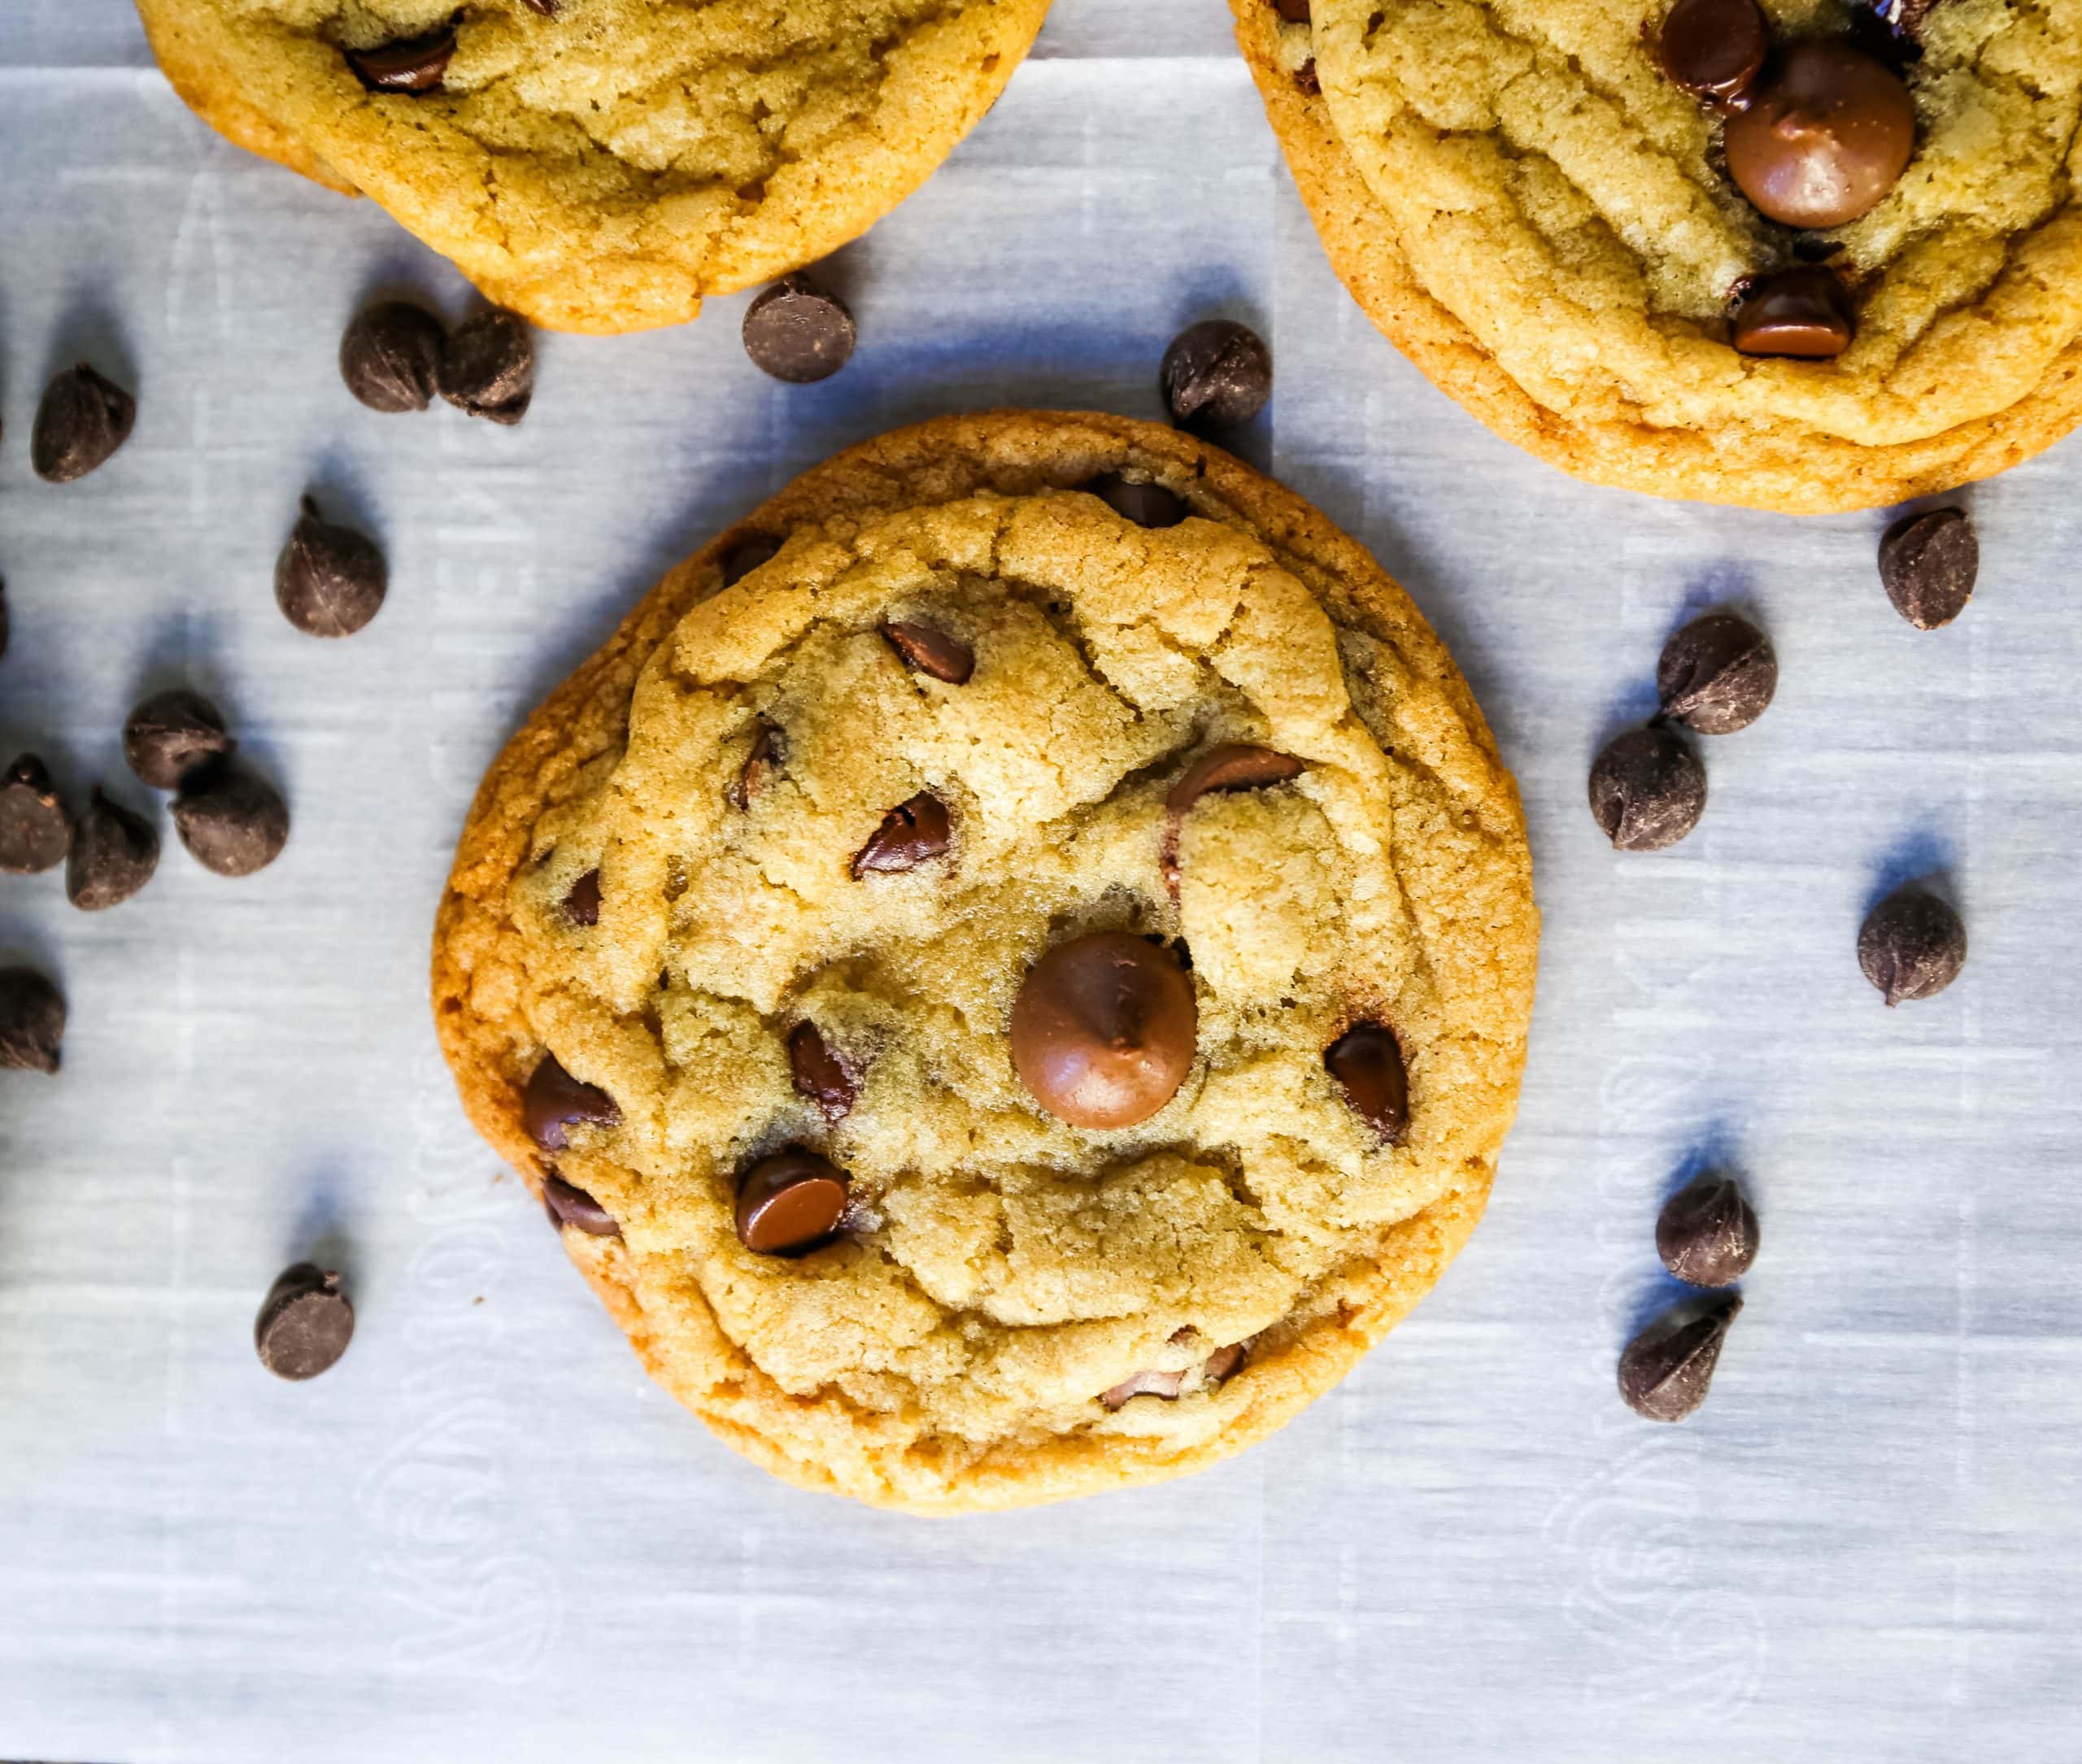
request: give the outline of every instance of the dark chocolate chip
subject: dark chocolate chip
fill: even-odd
[[[313,1378],[330,1369],[344,1354],[354,1333],[355,1313],[338,1274],[307,1262],[294,1265],[277,1278],[263,1303],[255,1324],[255,1344],[262,1363],[278,1377],[298,1381]]]
[[[236,764],[220,762],[190,773],[184,779],[172,811],[177,834],[187,850],[207,868],[220,875],[236,878],[252,874],[272,862],[285,847],[290,832],[290,812],[283,797],[266,779]]]
[[[1165,825],[1160,852],[1160,864],[1174,899],[1180,886],[1178,852],[1183,821],[1200,799],[1206,794],[1261,788],[1289,781],[1306,769],[1304,761],[1260,745],[1226,743],[1210,749],[1193,762],[1167,794]]]
[[[845,1063],[830,1047],[816,1025],[806,1020],[795,1026],[788,1037],[787,1045],[794,1087],[798,1095],[816,1104],[830,1123],[838,1123],[851,1112],[857,1098],[857,1084]]]
[[[536,364],[532,332],[525,318],[503,308],[489,307],[473,315],[451,334],[442,351],[438,389],[445,400],[468,414],[505,425],[518,424],[529,408],[535,383]]]
[[[1657,39],[1658,56],[1666,76],[1684,91],[1714,104],[1729,107],[1744,98],[1762,71],[1771,47],[1769,26],[1755,0],[1678,0],[1662,22]]]
[[[363,50],[347,49],[342,52],[351,69],[366,88],[377,93],[422,94],[439,90],[447,68],[456,50],[456,36],[453,25],[443,25],[424,34]]]
[[[613,1127],[622,1120],[619,1107],[608,1091],[574,1078],[552,1054],[546,1053],[530,1076],[523,1095],[524,1123],[531,1139],[544,1150],[560,1151],[568,1148],[568,1129],[575,1125]]]
[[[1750,202],[1769,219],[1797,229],[1827,229],[1845,225],[1869,213],[1894,189],[1915,149],[1916,119],[1914,103],[1901,78],[1883,62],[1845,42],[1812,40],[1793,44],[1777,56],[1744,110],[1728,120],[1723,139],[1728,173]]]
[[[882,624],[881,633],[910,668],[945,682],[957,685],[966,683],[973,672],[973,651],[965,643],[933,626],[915,622],[896,621]]]
[[[236,746],[219,711],[207,698],[185,688],[172,688],[151,695],[133,709],[125,724],[122,742],[125,759],[139,779],[158,791],[175,791],[189,771],[230,753]]]
[[[1320,95],[1321,87],[1314,59],[1313,56],[1303,63],[1294,76],[1295,85],[1304,96],[1312,98]]]
[[[1009,1021],[1010,1052],[1016,1072],[1028,1091],[1048,1113],[1074,1126],[1104,1130],[1134,1125],[1155,1114],[1172,1100],[1191,1069],[1197,1046],[1197,1004],[1192,981],[1174,952],[1143,938],[1117,931],[1087,934],[1049,949],[1028,973],[1015,1000]]]
[[[617,1237],[622,1235],[619,1222],[589,1193],[553,1172],[546,1173],[543,1181],[543,1200],[551,1222],[560,1230],[569,1226],[592,1236]]]
[[[1272,0],[1272,3],[1283,21],[1291,24],[1309,24],[1311,20],[1311,0]]]
[[[66,888],[71,904],[84,911],[99,911],[120,904],[137,893],[154,874],[161,850],[159,834],[150,821],[113,801],[98,786],[92,791],[89,808],[77,823],[68,863]]]
[[[762,720],[744,763],[727,794],[732,807],[745,811],[785,762],[785,743],[778,727]]]
[[[1767,637],[1749,622],[1729,612],[1710,612],[1688,623],[1670,638],[1659,659],[1657,677],[1662,715],[1702,734],[1717,735],[1738,731],[1752,725],[1772,701],[1779,674],[1775,651]]]
[[[48,978],[32,969],[16,967],[0,969],[0,1069],[55,1074],[60,1067],[62,1041],[67,1020],[67,1008],[62,995]]]
[[[838,1230],[844,1213],[847,1194],[847,1176],[825,1158],[799,1147],[763,1159],[749,1171],[738,1187],[734,1213],[737,1235],[746,1248],[762,1255],[791,1255],[816,1248]]]
[[[1858,940],[1858,956],[1862,971],[1889,1005],[1929,998],[1949,987],[1961,971],[1967,952],[1966,929],[1954,908],[1936,896],[1912,887],[1901,889],[1877,904],[1863,921]]]
[[[1407,1140],[1409,1116],[1407,1067],[1398,1039],[1391,1029],[1377,1021],[1364,1021],[1353,1026],[1325,1052],[1324,1066],[1340,1086],[1349,1105],[1389,1145],[1400,1145]]]
[[[134,425],[137,406],[132,395],[83,362],[55,376],[44,392],[33,428],[31,446],[32,464],[38,477],[56,484],[81,478],[106,462],[126,442]]]
[[[339,370],[349,391],[364,406],[387,414],[426,410],[439,388],[440,363],[447,337],[439,318],[410,302],[391,300],[372,304],[357,315],[344,333],[339,351]]]
[[[1589,776],[1589,802],[1597,824],[1618,851],[1644,852],[1662,849],[1683,838],[1697,823],[1706,800],[1705,771],[1688,747],[1667,729],[1652,728],[1622,734],[1600,754]]]
[[[1117,473],[1107,473],[1080,487],[1105,502],[1118,513],[1137,525],[1150,529],[1166,529],[1180,524],[1191,511],[1183,499],[1162,486],[1153,482],[1130,481]]]
[[[1255,418],[1271,394],[1274,367],[1269,348],[1256,332],[1240,324],[1224,320],[1209,320],[1191,325],[1171,342],[1162,359],[1159,382],[1174,421],[1199,431],[1238,427]]]
[[[856,879],[869,873],[897,873],[908,871],[943,854],[949,847],[951,830],[949,815],[943,802],[929,792],[921,792],[888,812],[875,832],[852,860],[851,872]]]
[[[562,901],[562,912],[568,921],[577,927],[593,927],[598,923],[601,903],[601,877],[598,868],[583,873],[571,886]]]
[[[1849,347],[1854,334],[1855,320],[1849,295],[1840,277],[1823,267],[1803,267],[1784,270],[1753,283],[1743,291],[1732,323],[1732,345],[1738,351],[1749,356],[1811,359],[1832,359]]]
[[[324,520],[312,498],[303,498],[302,513],[277,560],[274,579],[275,597],[285,618],[301,632],[322,638],[342,638],[362,629],[379,612],[387,592],[388,566],[380,549],[364,534]]]
[[[1741,1298],[1731,1296],[1696,1319],[1673,1328],[1667,1317],[1636,1336],[1622,1352],[1618,1368],[1618,1389],[1627,1405],[1645,1418],[1669,1423],[1681,1421],[1696,1411],[1704,1400],[1730,1326],[1742,1308]]]
[[[720,562],[724,587],[731,586],[774,557],[782,547],[781,539],[769,535],[755,534],[738,541],[723,553]]]
[[[71,823],[46,769],[37,756],[25,754],[17,757],[0,780],[0,872],[15,874],[35,874],[50,869],[64,860],[72,843]]]
[[[1675,1278],[1701,1287],[1723,1287],[1732,1284],[1749,1270],[1758,1252],[1760,1237],[1758,1217],[1736,1184],[1727,1177],[1714,1175],[1700,1178],[1668,1200],[1657,1218],[1655,1235],[1658,1253],[1666,1270]]]
[[[1901,615],[1920,630],[1932,630],[1949,624],[1964,610],[1976,586],[1980,556],[1977,535],[1971,520],[1962,508],[1943,508],[1905,518],[1888,529],[1879,551],[1879,573],[1888,598]]]
[[[789,275],[758,296],[746,311],[742,333],[743,346],[753,363],[769,375],[791,384],[819,382],[843,368],[855,349],[858,331],[847,304],[800,273]]]

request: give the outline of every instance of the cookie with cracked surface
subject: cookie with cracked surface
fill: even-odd
[[[159,63],[181,97],[224,135],[335,189],[368,195],[460,268],[494,300],[548,328],[609,333],[677,323],[695,317],[703,296],[744,288],[809,264],[856,237],[916,188],[987,110],[1034,40],[1048,0],[712,0],[694,6],[641,0],[138,0]]]
[[[566,1222],[560,1235],[658,1378],[731,1444],[788,1480],[923,1514],[1043,1501],[1198,1469],[1270,1432],[1341,1377],[1430,1287],[1479,1218],[1517,1099],[1538,939],[1519,801],[1471,695],[1421,615],[1365,551],[1296,495],[1182,433],[1116,417],[1010,412],[941,420],[869,442],[812,470],[674,571],[507,746],[480,789],[438,920],[433,969],[438,1028],[470,1116]],[[570,1190],[599,1214],[573,1228]]]
[[[1722,151],[1726,108],[1683,89],[1657,54],[1666,0],[1313,0],[1305,20],[1265,0],[1232,0],[1239,41],[1332,264],[1372,320],[1435,383],[1504,437],[1581,477],[1651,493],[1807,512],[1884,505],[2001,471],[2056,441],[2082,419],[2082,211],[2071,194],[2082,102],[2082,11],[2071,5],[1935,0],[1893,48],[1915,115],[1912,157],[1871,209],[1837,226],[1799,229],[1769,221],[1734,183]],[[1841,281],[1849,344],[1830,359],[1769,359],[1737,351],[1734,321],[1744,296],[1818,260]],[[1766,66],[1758,93],[1783,107],[1785,54],[1800,39],[1846,40],[1869,9],[1834,0],[1762,0],[1780,59]],[[1779,145],[1810,152],[1817,188],[1843,171],[1829,128],[1801,124]],[[1803,334],[1800,353],[1841,346]]]

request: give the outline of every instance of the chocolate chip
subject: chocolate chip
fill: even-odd
[[[125,759],[140,781],[157,790],[174,791],[189,770],[229,754],[236,746],[217,708],[201,695],[184,688],[172,688],[150,695],[134,708],[125,724],[122,741]]]
[[[1847,290],[1840,277],[1827,268],[1809,267],[1788,269],[1756,281],[1744,290],[1734,316],[1731,340],[1737,351],[1749,356],[1807,359],[1831,359],[1848,348],[1854,335],[1855,320]]]
[[[1355,1024],[1325,1052],[1324,1065],[1342,1089],[1348,1104],[1387,1145],[1402,1145],[1407,1139],[1409,1114],[1407,1068],[1398,1039],[1386,1025],[1370,1021]]]
[[[1174,421],[1198,431],[1239,427],[1250,421],[1265,405],[1272,389],[1273,368],[1270,351],[1257,333],[1238,322],[1213,319],[1191,325],[1172,342],[1162,359],[1159,382]]]
[[[307,495],[302,500],[302,513],[277,560],[274,579],[275,597],[285,618],[301,632],[323,638],[352,635],[367,625],[381,608],[387,590],[388,568],[381,550],[362,533],[324,520],[313,499]]]
[[[531,403],[537,372],[532,330],[524,317],[505,309],[490,307],[475,314],[452,333],[442,352],[438,379],[442,397],[470,416],[509,426],[520,422]]]
[[[740,811],[746,810],[771,777],[785,762],[784,740],[777,726],[762,720],[747,756],[728,794],[731,805]]]
[[[346,59],[363,85],[372,92],[421,94],[438,90],[457,44],[453,25],[443,25],[424,34],[368,49],[342,50]]]
[[[1769,219],[1794,228],[1823,229],[1844,225],[1870,212],[1894,189],[1915,149],[1914,106],[1901,77],[1875,58],[1845,43],[1811,40],[1791,46],[1775,61],[1746,110],[1729,120],[1723,135],[1728,172],[1753,204]]]
[[[1903,888],[1879,902],[1865,919],[1858,939],[1858,958],[1862,972],[1889,1005],[1929,998],[1944,991],[1958,978],[1967,955],[1967,932],[1957,912],[1945,901],[1915,888]]]
[[[1711,612],[1692,621],[1670,637],[1659,659],[1657,677],[1662,715],[1702,734],[1719,735],[1740,730],[1752,725],[1771,703],[1777,682],[1776,656],[1767,637],[1749,622],[1729,612]]]
[[[1589,801],[1594,817],[1616,850],[1644,852],[1666,847],[1684,837],[1699,821],[1706,799],[1706,776],[1698,760],[1684,743],[1666,729],[1653,728],[1625,733],[1614,740],[1597,758],[1589,777]]]
[[[0,872],[15,874],[35,874],[50,869],[64,860],[72,841],[69,819],[41,760],[33,754],[20,756],[0,779]]]
[[[1208,1388],[1217,1387],[1234,1374],[1244,1360],[1245,1349],[1241,1343],[1221,1348],[1199,1366],[1172,1372],[1143,1370],[1102,1393],[1099,1400],[1109,1412],[1117,1411],[1135,1396],[1150,1394],[1166,1401],[1175,1400],[1191,1380]]]
[[[55,376],[45,391],[32,429],[31,463],[37,476],[55,484],[81,478],[105,463],[127,441],[134,425],[137,407],[133,396],[83,362]]]
[[[559,1230],[568,1227],[592,1236],[617,1237],[622,1235],[619,1222],[589,1193],[551,1171],[543,1178],[543,1193],[546,1208],[551,1222]]]
[[[546,18],[554,18],[560,15],[560,0],[525,0],[532,11]]]
[[[98,786],[92,791],[89,808],[76,829],[68,865],[66,889],[72,904],[84,911],[99,911],[120,904],[137,893],[152,877],[159,857],[160,839],[152,823],[108,799]]]
[[[1136,1124],[1160,1111],[1175,1095],[1191,1069],[1196,1052],[1197,1006],[1192,982],[1172,951],[1127,932],[1090,934],[1058,945],[1036,961],[1020,987],[1008,1021],[1011,1057],[1021,1082],[1043,1108],[1071,1126],[1104,1130]]]
[[[885,622],[880,632],[910,668],[949,684],[965,684],[973,673],[973,652],[967,645],[932,626],[917,622]]]
[[[842,369],[854,351],[858,332],[852,315],[843,302],[799,273],[789,275],[762,293],[747,309],[742,331],[743,346],[752,362],[767,374],[791,384],[818,382]]]
[[[857,1098],[857,1084],[844,1062],[831,1050],[815,1024],[804,1020],[791,1032],[787,1042],[793,1085],[797,1095],[817,1104],[829,1122],[836,1124],[850,1113]]]
[[[1888,529],[1879,551],[1879,573],[1888,598],[1901,615],[1920,630],[1932,630],[1949,624],[1964,610],[1976,586],[1980,555],[1977,535],[1971,520],[1962,508],[1944,508],[1906,517]]]
[[[1244,743],[1223,743],[1209,749],[1192,763],[1166,795],[1166,821],[1160,853],[1161,866],[1174,899],[1179,886],[1178,850],[1183,820],[1203,795],[1265,787],[1292,779],[1305,769],[1304,761],[1265,747]]]
[[[782,548],[782,540],[769,535],[755,534],[738,541],[723,553],[720,562],[724,587],[729,587],[774,557]]]
[[[1667,1200],[1657,1219],[1655,1235],[1658,1253],[1666,1268],[1674,1277],[1700,1287],[1723,1287],[1738,1281],[1753,1263],[1760,1244],[1758,1217],[1735,1182],[1723,1176],[1707,1176],[1692,1183]]]
[[[1129,480],[1118,473],[1109,473],[1092,480],[1081,488],[1098,497],[1125,518],[1146,529],[1166,529],[1180,524],[1191,511],[1183,499],[1158,483]]]
[[[1745,94],[1763,68],[1771,46],[1769,27],[1755,0],[1679,0],[1665,18],[1657,38],[1658,56],[1667,77],[1693,96],[1718,105],[1731,105]]]
[[[621,1124],[621,1116],[618,1105],[606,1091],[573,1077],[553,1054],[547,1053],[534,1069],[525,1088],[522,1101],[525,1128],[533,1140],[546,1151],[561,1151],[568,1148],[568,1129],[575,1125],[612,1127]]]
[[[1311,23],[1311,0],[1271,0],[1281,20],[1286,23],[1306,24]]]
[[[207,868],[220,875],[235,878],[252,874],[272,862],[285,847],[290,831],[290,811],[281,795],[267,780],[241,767],[222,762],[189,773],[184,779],[172,811],[176,831],[185,848]]]
[[[67,1020],[67,1008],[62,995],[47,978],[31,969],[16,967],[0,969],[0,1069],[26,1070],[54,1075],[60,1068],[62,1041]]]
[[[1303,63],[1293,76],[1295,84],[1304,96],[1312,98],[1320,95],[1321,87],[1314,59],[1313,56]]]
[[[601,902],[601,878],[598,868],[583,873],[569,886],[560,906],[565,920],[577,927],[592,927],[598,924]]]
[[[1669,1423],[1681,1421],[1696,1411],[1704,1400],[1730,1326],[1742,1308],[1741,1298],[1731,1296],[1692,1322],[1672,1328],[1668,1316],[1635,1338],[1622,1352],[1618,1370],[1618,1389],[1627,1405],[1645,1418]]]
[[[344,333],[339,351],[339,369],[349,391],[365,407],[386,414],[425,410],[438,390],[441,359],[446,341],[446,329],[438,318],[412,303],[393,300],[374,303],[357,315]]]
[[[930,792],[921,792],[887,812],[877,830],[852,860],[851,873],[856,879],[869,873],[897,873],[908,871],[946,852],[950,842],[950,821],[946,806]]]
[[[354,1333],[354,1307],[342,1288],[340,1275],[307,1262],[292,1265],[276,1279],[261,1307],[255,1324],[255,1346],[264,1365],[279,1377],[298,1381],[311,1379],[330,1369],[344,1354]]]
[[[845,1211],[848,1178],[827,1160],[799,1147],[763,1159],[750,1170],[738,1187],[734,1213],[737,1235],[747,1248],[763,1255],[798,1254],[818,1246],[837,1230]]]

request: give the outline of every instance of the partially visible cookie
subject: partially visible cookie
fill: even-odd
[[[1408,599],[1362,550],[1296,495],[1179,432],[1118,418],[1011,412],[934,421],[862,445],[811,471],[673,572],[514,739],[486,776],[463,837],[434,939],[438,1032],[473,1120],[547,1200],[552,1221],[656,1375],[730,1444],[790,1481],[926,1514],[1046,1500],[1197,1469],[1265,1435],[1339,1379],[1430,1287],[1479,1218],[1518,1095],[1538,934],[1519,802],[1466,685]]]
[[[1332,264],[1370,317],[1438,385],[1502,435],[1579,477],[1639,490],[1805,512],[1883,505],[1998,472],[2052,443],[2082,420],[2082,216],[2071,193],[2082,90],[2082,9],[1945,0],[1907,11],[1832,0],[1763,0],[1770,54],[1727,40],[1754,8],[1688,0],[1685,29],[1705,20],[1715,41],[1662,43],[1669,0],[1232,0],[1239,40]],[[1846,153],[1824,153],[1810,112],[1906,85],[1913,129],[1877,103]],[[1708,89],[1729,68],[1740,92]],[[1832,359],[1779,359],[1841,348]]]
[[[159,63],[184,100],[230,139],[345,193],[368,194],[464,270],[491,299],[551,329],[610,333],[673,324],[696,316],[703,295],[738,290],[812,263],[860,233],[916,188],[987,110],[1034,40],[1048,0],[713,0],[699,6],[623,0],[138,0]]]

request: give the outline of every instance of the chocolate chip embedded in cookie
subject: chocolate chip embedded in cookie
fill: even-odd
[[[1755,0],[1678,0],[1664,17],[1657,37],[1657,51],[1664,71],[1673,82],[1697,98],[1731,107],[1744,98],[1763,68],[1771,49],[1769,27]]]
[[[738,1189],[734,1210],[737,1235],[746,1248],[762,1255],[796,1255],[817,1246],[838,1229],[847,1204],[846,1176],[825,1158],[799,1148],[763,1159],[749,1171]]]
[[[1010,1055],[1024,1086],[1043,1109],[1077,1127],[1104,1130],[1131,1126],[1161,1110],[1177,1092],[1195,1060],[1197,1009],[1191,982],[1174,954],[1144,939],[1118,931],[1080,937],[1052,949],[1027,973],[1008,1020]]]
[[[1784,50],[1745,109],[1728,121],[1724,139],[1729,174],[1766,217],[1795,228],[1836,228],[1866,216],[1894,189],[1915,149],[1915,107],[1901,79],[1878,60],[1846,44],[1807,41]]]

